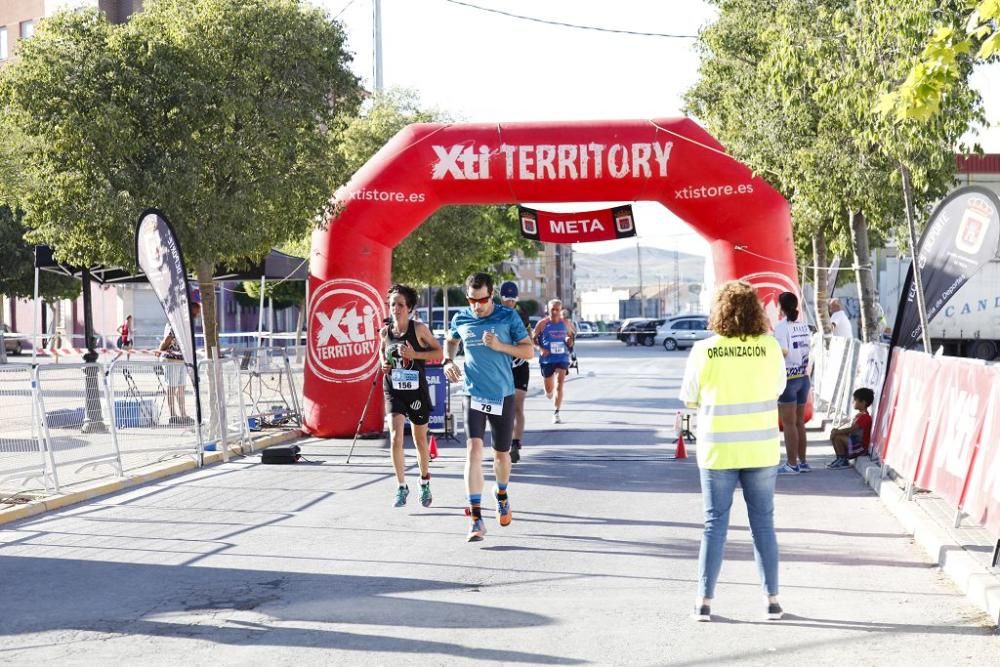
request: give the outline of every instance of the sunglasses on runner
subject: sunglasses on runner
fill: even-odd
[[[486,305],[490,300],[491,302],[492,296],[488,296],[480,298],[467,297],[467,301],[471,304],[476,304],[474,303]]]

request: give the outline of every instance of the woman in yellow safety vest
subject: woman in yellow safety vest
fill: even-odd
[[[770,326],[753,285],[742,281],[731,281],[722,285],[716,295],[708,326],[717,335],[694,344],[688,359],[679,398],[689,407],[698,409],[697,453],[704,507],[704,530],[699,556],[699,596],[692,618],[709,622],[711,602],[720,570],[734,491],[739,482],[747,505],[756,562],[767,598],[767,619],[779,620],[783,612],[778,600],[778,549],[773,522],[773,504],[777,465],[780,459],[777,401],[786,384],[784,356],[777,340],[769,334]]]

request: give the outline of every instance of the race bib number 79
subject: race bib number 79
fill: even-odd
[[[469,398],[472,409],[488,414],[497,415],[502,415],[503,409],[503,401],[493,401],[479,397],[471,396]]]

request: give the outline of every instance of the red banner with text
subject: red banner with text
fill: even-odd
[[[972,463],[975,449],[983,422],[985,405],[990,391],[989,381],[995,375],[982,365],[962,360],[950,360],[942,364],[935,383],[937,396],[948,398],[937,402],[946,404],[933,428],[928,429],[915,482],[918,487],[933,490],[955,507],[959,506]]]
[[[636,236],[633,213],[630,204],[609,209],[572,213],[553,213],[519,206],[519,210],[522,236],[533,240],[551,243],[578,243],[604,241]]]
[[[895,350],[896,363],[889,366],[888,375],[885,379],[879,401],[871,436],[871,447],[883,461],[886,458],[897,401],[902,383],[902,377],[904,373],[904,366],[902,362],[903,350]]]
[[[985,408],[978,443],[962,501],[962,509],[972,519],[988,530],[993,536],[1000,537],[1000,373],[994,366],[982,369],[983,380],[979,390],[984,392]]]
[[[906,418],[892,426],[888,446],[884,460],[907,479],[915,479],[928,426],[937,419],[938,412],[945,403],[939,394],[932,396],[941,361],[920,352],[908,351],[903,353],[897,361],[905,366],[900,391],[897,399],[896,410],[905,412]]]

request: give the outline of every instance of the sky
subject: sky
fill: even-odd
[[[545,20],[617,30],[693,36],[714,17],[714,8],[699,0],[467,0],[381,0],[383,73],[385,88],[406,88],[417,92],[423,104],[464,122],[497,122],[622,119],[682,116],[683,94],[696,80],[698,62],[694,39],[611,33],[526,21],[466,6],[471,4]],[[637,202],[633,206],[640,243],[706,256],[709,246],[694,230],[657,202]],[[373,83],[373,0],[312,0],[344,24],[354,58],[353,69],[370,89]],[[988,117],[1000,121],[1000,66],[977,73],[973,81],[984,95]],[[635,239],[574,245],[577,252],[605,252],[635,245]],[[594,210],[601,204],[568,202],[564,205],[547,204],[538,207],[559,212]],[[1000,152],[1000,130],[992,129],[979,140],[987,151]]]

